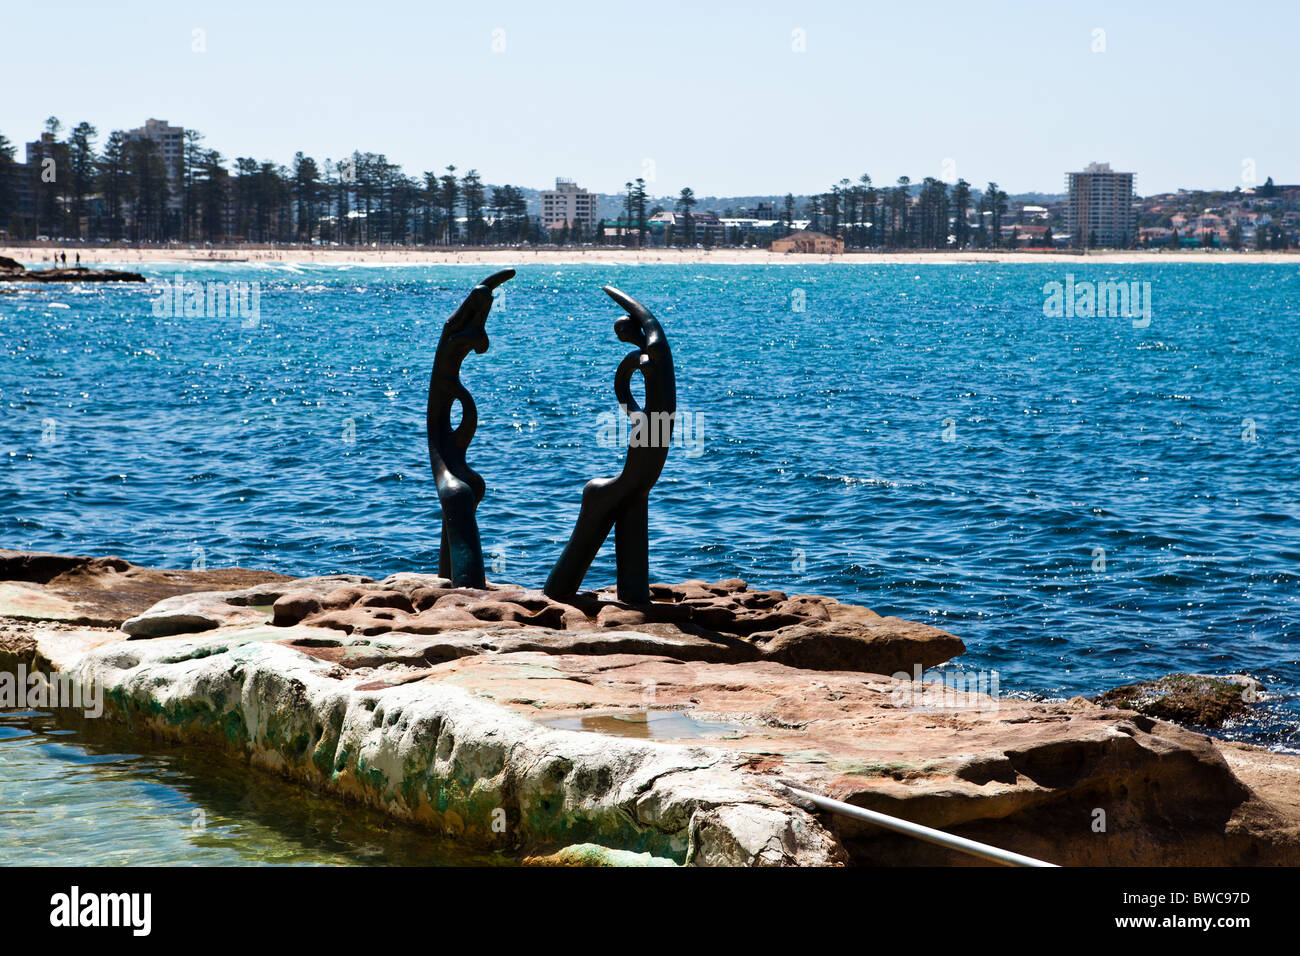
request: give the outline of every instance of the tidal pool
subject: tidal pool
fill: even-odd
[[[145,750],[118,728],[93,726],[73,731],[59,726],[51,714],[29,710],[4,710],[0,712],[0,865],[63,865],[86,866],[149,865],[512,865],[516,860],[503,853],[473,851],[451,839],[398,823],[382,814],[310,792],[220,754],[193,748],[157,746]]]
[[[540,719],[536,722],[554,729],[587,731],[615,736],[660,740],[737,737],[746,729],[741,725],[727,722],[703,720],[681,710],[640,710],[618,713],[597,713]]]

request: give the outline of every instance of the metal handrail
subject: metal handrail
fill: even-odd
[[[867,822],[929,842],[988,860],[1002,865],[1025,867],[1057,867],[1058,865],[1005,850],[922,825],[832,799],[813,792],[801,786],[780,780],[782,785],[821,809]]]

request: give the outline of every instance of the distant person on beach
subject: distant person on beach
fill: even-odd
[[[76,268],[80,269],[81,267],[80,253],[78,252],[76,253],[75,262]]]
[[[61,253],[61,264],[66,268],[67,261],[66,256],[66,252]]]

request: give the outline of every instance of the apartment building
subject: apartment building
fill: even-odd
[[[128,141],[149,140],[156,144],[167,171],[167,174],[171,189],[167,204],[170,209],[178,209],[181,204],[181,185],[184,173],[184,127],[170,125],[164,120],[149,118],[143,126],[125,132],[125,136]]]
[[[129,140],[149,139],[156,144],[166,165],[179,176],[183,165],[184,131],[183,127],[169,125],[167,121],[149,118],[143,126],[125,132],[125,137]]]
[[[541,223],[545,229],[560,229],[580,222],[586,230],[594,229],[597,221],[597,208],[598,194],[591,193],[577,185],[573,180],[557,177],[555,189],[541,193]]]
[[[1092,162],[1083,171],[1066,173],[1068,196],[1066,204],[1066,217],[1072,245],[1079,247],[1102,246],[1129,246],[1137,236],[1137,214],[1134,202],[1135,173],[1113,171],[1108,163]]]

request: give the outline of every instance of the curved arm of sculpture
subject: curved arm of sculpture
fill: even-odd
[[[634,413],[642,411],[631,391],[631,376],[641,367],[643,360],[643,353],[639,350],[628,353],[620,363],[616,370],[614,384],[615,394],[621,406],[630,413]]]
[[[490,344],[485,329],[485,322],[492,305],[492,290],[514,276],[514,270],[506,269],[493,274],[475,287],[444,325],[437,349],[430,378],[426,423],[432,467],[436,473],[441,469],[455,474],[463,480],[468,480],[464,453],[473,438],[478,422],[476,403],[459,378],[461,365],[470,352],[484,353]],[[461,422],[453,432],[450,423],[452,408],[458,400],[462,407]]]
[[[652,346],[667,346],[666,338],[658,321],[647,309],[636,300],[612,286],[605,286],[604,290],[628,315],[617,321],[615,329],[620,340],[648,349]]]
[[[481,325],[491,307],[492,301],[492,291],[516,275],[515,270],[507,268],[494,273],[475,286],[460,306],[447,321],[446,328],[457,333],[472,323]]]
[[[478,421],[477,408],[472,396],[466,388],[461,383],[456,397],[461,403],[462,412],[461,421],[452,434],[454,440],[457,447],[464,452],[472,441],[476,431]]]
[[[666,459],[675,422],[676,402],[674,363],[667,339],[660,324],[648,310],[633,298],[608,285],[604,291],[628,313],[615,322],[616,335],[622,340],[639,347],[624,357],[616,372],[614,386],[618,401],[627,408],[634,425],[633,438],[630,442],[622,471],[612,484],[625,495],[647,494],[658,478]],[[637,371],[641,371],[645,385],[645,407],[640,407],[631,393],[631,377]]]
[[[630,409],[641,410],[631,398],[630,380],[633,370],[641,371],[646,383],[646,413],[675,414],[676,398],[674,368],[671,351],[662,327],[652,313],[632,297],[611,286],[605,286],[604,291],[628,313],[614,323],[617,338],[638,347],[638,353],[630,353],[616,371],[615,385],[616,395]]]

